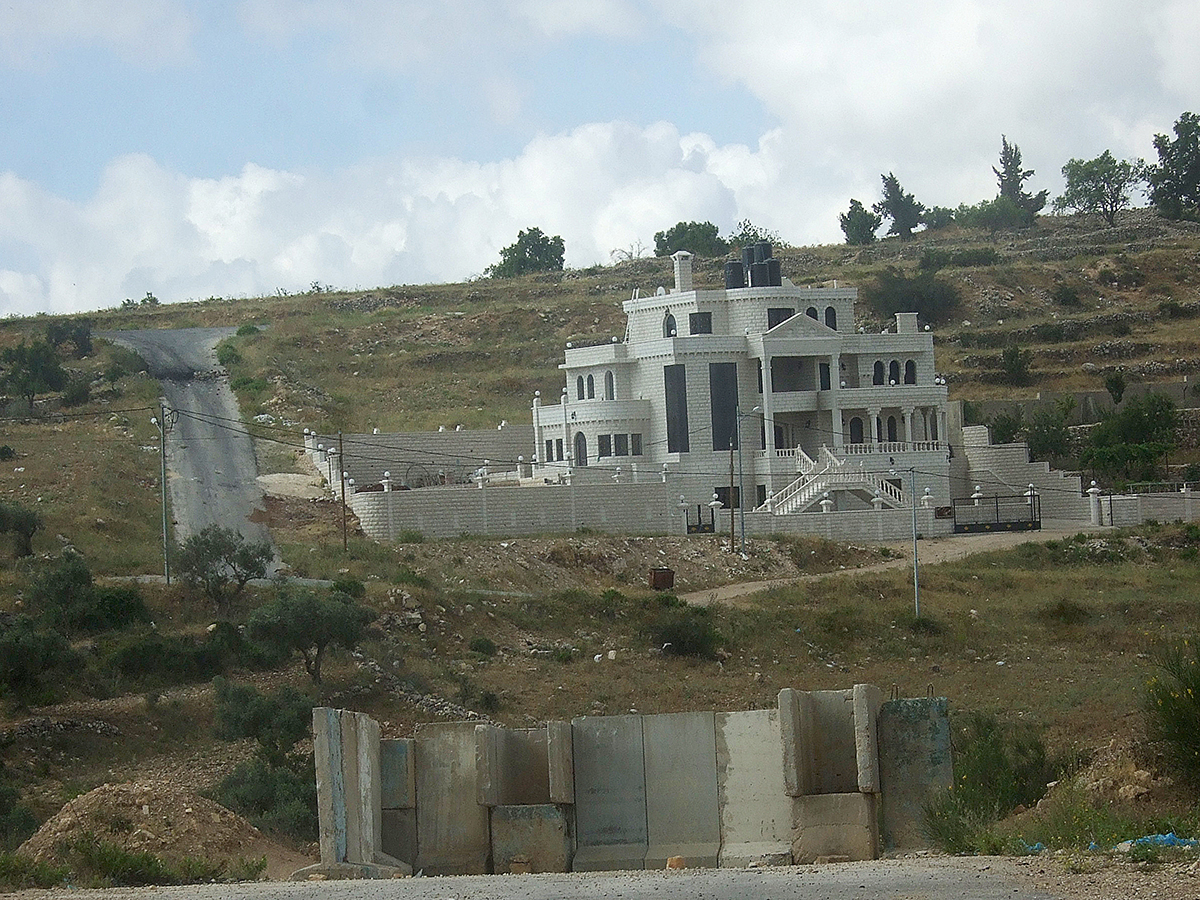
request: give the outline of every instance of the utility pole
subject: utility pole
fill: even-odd
[[[161,520],[163,551],[164,577],[166,584],[170,586],[170,549],[168,519],[167,485],[166,436],[177,417],[177,411],[169,410],[164,405],[160,404],[160,417],[151,417],[151,423],[155,425],[160,433],[160,460],[161,466],[160,487],[162,512]]]
[[[730,529],[730,553],[735,552],[735,537],[734,496],[734,441],[731,435],[729,450],[729,503]],[[740,505],[740,496],[738,499]]]

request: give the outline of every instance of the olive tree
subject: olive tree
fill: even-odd
[[[274,553],[268,541],[255,542],[246,540],[239,532],[213,523],[186,540],[175,552],[175,571],[185,583],[199,590],[213,602],[219,611],[223,611],[229,603],[241,594],[249,580],[265,577]]]

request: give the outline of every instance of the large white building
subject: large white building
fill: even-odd
[[[666,471],[687,505],[707,503],[715,493],[724,506],[759,509],[781,515],[811,511],[907,506],[913,483],[928,503],[945,504],[950,497],[945,382],[936,373],[932,334],[920,327],[915,313],[897,313],[894,325],[877,334],[855,328],[856,288],[797,286],[783,276],[765,241],[725,267],[725,289],[699,290],[693,286],[691,253],[674,253],[675,287],[627,300],[625,339],[590,347],[568,347],[562,368],[567,379],[558,406],[534,401],[535,478],[554,480],[645,479]]]

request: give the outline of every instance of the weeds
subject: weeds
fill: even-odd
[[[1159,672],[1151,678],[1146,687],[1145,707],[1150,733],[1164,743],[1171,761],[1190,783],[1200,784],[1200,647],[1187,640],[1161,651],[1157,660]]]

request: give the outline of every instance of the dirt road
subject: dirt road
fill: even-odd
[[[103,332],[97,335],[134,350],[146,361],[151,374],[161,380],[166,406],[178,414],[171,416],[167,443],[168,481],[176,539],[183,540],[212,523],[234,528],[250,541],[270,540],[266,526],[250,519],[254,512],[263,508],[263,494],[256,482],[257,468],[252,442],[241,426],[237,401],[215,359],[214,348],[220,340],[234,333],[234,328],[190,328],[176,329]]]
[[[293,900],[297,898],[356,900],[397,897],[407,900],[627,900],[808,900],[899,898],[938,900],[1056,900],[1061,896],[1038,890],[1024,876],[1017,860],[982,857],[918,857],[901,859],[794,867],[636,872],[414,878],[386,881],[358,881],[203,885],[174,888],[114,889],[95,894],[105,900],[141,900],[152,896],[164,900]],[[78,898],[78,891],[31,892],[29,898]]]

